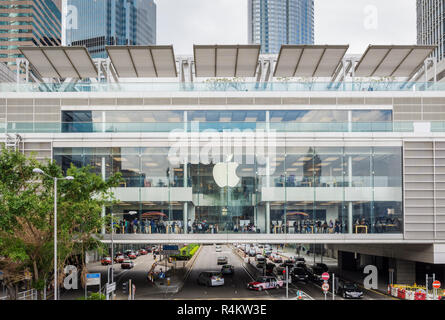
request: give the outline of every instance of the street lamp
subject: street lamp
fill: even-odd
[[[45,175],[46,176],[53,179],[54,183],[54,300],[58,300],[58,290],[57,275],[58,271],[57,262],[57,181],[60,180],[74,180],[74,177],[70,176],[63,178],[52,177],[39,168],[35,168],[34,170],[33,168],[33,173]]]

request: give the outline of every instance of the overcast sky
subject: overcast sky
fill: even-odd
[[[415,0],[315,0],[315,44],[351,44],[348,53],[362,53],[369,44],[416,44],[416,17]],[[154,0],[157,4],[157,44],[174,44],[175,54],[191,54],[193,44],[247,44],[247,0]]]

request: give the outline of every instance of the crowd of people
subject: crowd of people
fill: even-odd
[[[276,234],[281,233],[318,234],[332,234],[347,233],[348,226],[341,219],[329,220],[324,220],[300,219],[287,224],[287,225],[280,221],[273,221],[270,226],[270,233]],[[179,234],[184,232],[182,221],[168,221],[161,219],[141,219],[135,218],[132,220],[123,219],[116,227],[118,233],[128,234],[137,233],[143,234],[160,233],[175,233]],[[219,224],[210,222],[206,220],[194,220],[188,219],[187,224],[187,229],[188,233],[210,233],[212,234],[222,232],[228,233],[232,232],[237,233],[260,233],[260,228],[252,223],[243,224],[229,223]],[[352,233],[374,233],[397,232],[401,231],[401,222],[398,218],[386,217],[377,217],[372,225],[368,219],[362,218],[356,218],[352,225]]]

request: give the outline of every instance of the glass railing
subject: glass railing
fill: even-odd
[[[75,83],[71,84],[47,83],[24,83],[20,84],[8,83],[0,83],[0,92],[140,92],[193,91],[289,91],[293,92],[304,91],[445,91],[445,83],[423,82],[402,82],[380,81],[371,81],[367,82],[268,82],[264,83],[252,82],[204,82],[182,83],[175,82],[113,83]]]
[[[0,133],[136,133],[169,132],[175,131],[194,132],[215,131],[219,132],[228,131],[267,131],[268,125],[270,130],[276,132],[413,132],[413,122],[360,122],[346,123],[340,122],[318,123],[310,123],[272,122],[268,124],[265,122],[202,122],[198,123],[168,122],[128,123],[121,122],[117,123],[47,123],[35,122],[31,123],[19,122],[0,123]]]
[[[431,122],[431,132],[445,132],[445,122],[441,121],[433,121],[435,122]]]

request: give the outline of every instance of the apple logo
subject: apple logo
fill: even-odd
[[[240,182],[240,178],[236,175],[236,169],[238,168],[239,164],[235,162],[231,162],[233,155],[229,155],[227,162],[217,163],[213,168],[213,176],[215,181],[218,186],[222,188],[227,186],[232,188],[236,186]]]

